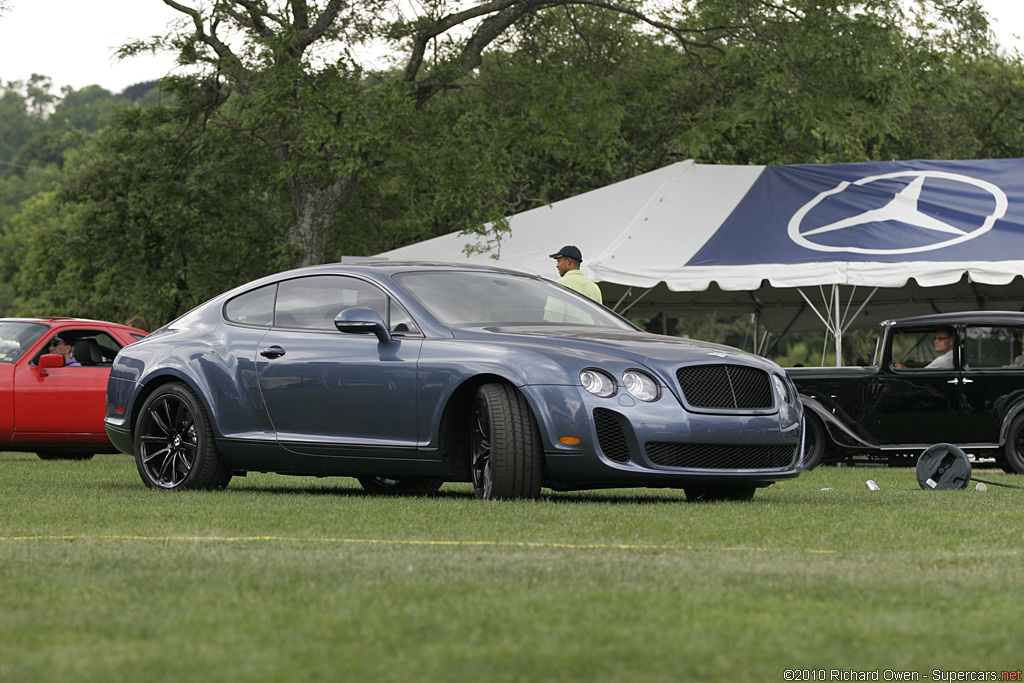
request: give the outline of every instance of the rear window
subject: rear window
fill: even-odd
[[[965,365],[970,368],[996,368],[1017,369],[1024,368],[1024,349],[1021,344],[1024,340],[1024,328],[1008,326],[972,326],[967,328],[964,335],[963,350]]]

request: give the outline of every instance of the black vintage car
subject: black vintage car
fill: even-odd
[[[824,463],[869,461],[913,465],[925,448],[938,443],[953,443],[978,458],[991,458],[1007,472],[1024,473],[1024,313],[989,311],[929,315],[883,322],[873,365],[860,367],[786,369],[799,390],[807,421],[805,469]]]

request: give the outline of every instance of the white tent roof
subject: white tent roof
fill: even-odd
[[[571,243],[584,254],[583,271],[602,286],[607,304],[645,316],[661,310],[679,316],[707,308],[757,312],[766,326],[776,331],[826,322],[838,326],[873,325],[885,317],[970,308],[1021,308],[1024,304],[1024,284],[1017,276],[1024,273],[1024,159],[973,161],[913,161],[781,166],[717,166],[682,162],[509,218],[511,233],[501,241],[498,253],[465,255],[465,246],[483,243],[479,237],[455,233],[380,254],[391,259],[489,263],[557,279],[550,254]]]

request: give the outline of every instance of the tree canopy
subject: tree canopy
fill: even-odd
[[[502,216],[592,189],[689,157],[705,163],[814,163],[896,158],[965,158],[1024,155],[1024,125],[1017,107],[1024,82],[1019,57],[997,56],[988,40],[986,18],[973,0],[786,1],[700,0],[657,12],[640,3],[509,0],[451,5],[435,1],[410,7],[382,1],[225,0],[201,5],[162,0],[183,16],[169,36],[123,47],[124,57],[150,49],[175,49],[184,68],[161,82],[159,99],[108,102],[90,88],[44,104],[24,88],[1,97],[0,145],[9,160],[23,153],[59,172],[59,178],[5,220],[0,278],[18,283],[18,311],[121,317],[136,313],[165,322],[210,295],[266,272],[350,254],[367,255],[443,233],[497,226],[492,235],[499,243]],[[31,142],[42,123],[63,126],[62,147]],[[0,187],[15,174],[0,168]]]

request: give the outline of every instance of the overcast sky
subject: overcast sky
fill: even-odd
[[[65,85],[77,89],[96,84],[116,93],[135,83],[158,79],[175,67],[170,55],[136,57],[122,61],[114,59],[115,49],[127,41],[165,34],[169,23],[183,16],[157,0],[5,0],[9,11],[0,17],[0,82],[25,81],[34,73],[50,76],[58,90]],[[995,20],[995,32],[1001,44],[1012,45],[1024,54],[1024,42],[1018,36],[1024,35],[1024,0],[982,0],[982,4]]]

